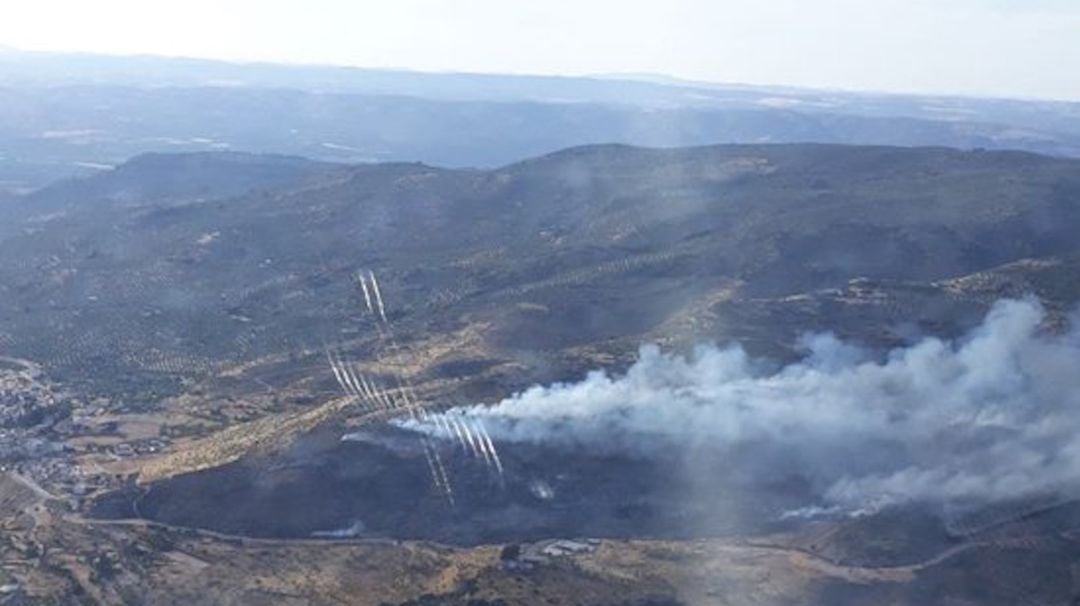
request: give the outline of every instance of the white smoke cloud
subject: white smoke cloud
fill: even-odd
[[[954,343],[930,338],[877,359],[826,334],[804,338],[805,360],[780,368],[750,357],[739,347],[700,347],[687,357],[662,353],[655,346],[642,347],[638,361],[622,377],[595,370],[579,383],[534,387],[494,405],[456,409],[448,413],[482,418],[496,441],[541,443],[625,451],[702,446],[739,452],[743,461],[791,466],[817,486],[824,502],[851,508],[908,501],[985,501],[1051,492],[1080,492],[1080,339],[1076,332],[1055,336],[1040,333],[1043,310],[1034,300],[1000,302],[990,311],[981,327]]]

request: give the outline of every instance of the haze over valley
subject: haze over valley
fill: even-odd
[[[353,68],[286,66],[145,57],[136,58],[0,51],[0,191],[27,191],[67,176],[88,176],[145,152],[237,151],[282,153],[340,162],[419,161],[446,167],[493,168],[575,145],[617,143],[664,147],[714,144],[812,142],[1025,150],[1060,156],[1080,156],[1080,103],[875,94],[773,87],[721,85],[634,77],[576,77],[437,74]]]

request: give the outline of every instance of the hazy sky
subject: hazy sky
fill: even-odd
[[[704,80],[919,92],[943,92],[1080,99],[1080,0],[652,0],[292,0],[6,0],[0,21],[0,44],[26,49],[138,53],[459,71],[581,74],[623,72],[649,72]]]

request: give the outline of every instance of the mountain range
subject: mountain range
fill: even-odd
[[[147,57],[117,57],[5,51],[0,60],[0,190],[24,192],[66,176],[85,176],[146,152],[239,151],[285,153],[338,162],[419,161],[442,166],[489,169],[572,146],[608,143],[671,147],[728,143],[824,143],[1017,149],[1062,156],[1080,156],[1080,104],[1064,102],[927,97],[714,84],[635,77],[558,77],[428,73],[321,66],[290,66]]]

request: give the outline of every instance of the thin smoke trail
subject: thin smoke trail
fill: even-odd
[[[476,436],[477,442],[481,455],[484,460],[485,464],[489,466],[493,464],[490,454],[484,441],[476,422],[474,421],[466,421],[470,423]]]
[[[346,379],[347,384],[350,386],[351,390],[354,395],[359,395],[359,388],[354,373],[347,363],[341,362],[342,371]]]
[[[463,452],[468,452],[468,447],[464,435],[461,430],[458,420],[449,415],[440,414],[439,416],[443,418],[448,424],[452,425],[454,433],[458,440]]]
[[[452,439],[455,435],[464,453],[471,453],[474,457],[478,455],[482,457],[486,465],[496,471],[500,479],[503,477],[504,471],[501,459],[498,454],[496,447],[481,419],[471,419],[459,414],[448,414],[444,412],[432,415],[435,425],[442,425],[448,427],[453,427],[454,433],[446,432],[447,439]],[[456,409],[460,409],[462,402],[457,395],[452,395],[451,400]],[[467,436],[474,438],[475,442],[471,446]]]
[[[456,438],[463,451],[477,459],[482,459],[486,466],[493,469],[502,477],[503,467],[494,442],[482,421],[442,414],[430,414],[417,396],[415,388],[405,369],[409,366],[410,354],[399,344],[389,321],[382,291],[374,271],[356,271],[355,278],[363,297],[363,308],[370,317],[380,349],[390,352],[391,362],[400,371],[389,375],[391,384],[388,388],[383,388],[375,377],[366,377],[355,368],[339,360],[332,364],[336,373],[340,373],[342,382],[354,393],[376,408],[403,412],[413,424],[431,425],[437,428],[434,436],[423,436],[421,441],[434,486],[441,491],[453,506],[454,498],[449,474],[438,448],[430,438],[441,436],[449,441]]]
[[[362,289],[363,294],[366,306],[369,312],[373,314],[374,312],[372,305],[370,294],[367,286],[364,280],[362,273],[358,272],[356,276],[359,283]]]
[[[369,270],[369,276],[377,304],[379,315],[383,323],[387,325],[387,320],[383,301],[378,283],[374,273]]]
[[[356,277],[364,296],[365,306],[373,318],[378,340],[383,343],[389,342],[396,359],[395,364],[400,368],[404,367],[403,353],[394,338],[387,318],[385,304],[374,272],[369,271],[367,281],[362,272],[357,272]],[[415,397],[411,383],[407,376],[403,378],[401,373],[392,375],[397,389],[378,391],[390,409],[405,410],[412,420],[427,419],[426,411]],[[434,486],[442,491],[449,504],[453,506],[455,502],[451,481],[440,454],[429,438],[425,435],[422,441],[425,457],[428,462]],[[372,378],[372,387],[378,389],[377,384]]]
[[[332,371],[339,386],[343,391],[348,392],[348,389],[345,384],[340,371],[332,355],[328,349],[327,351],[327,358],[332,370]]]
[[[502,463],[495,446],[484,424],[482,419],[477,419],[476,422],[481,435],[481,439],[485,442],[489,453],[500,477],[503,477],[504,471]]]

